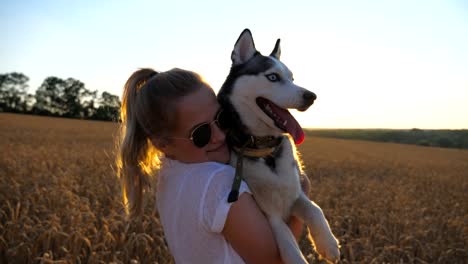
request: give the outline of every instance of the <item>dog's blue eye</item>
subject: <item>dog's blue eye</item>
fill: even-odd
[[[267,77],[269,81],[273,82],[277,82],[280,81],[280,78],[278,74],[276,73],[270,73],[272,74],[267,74],[266,77]]]

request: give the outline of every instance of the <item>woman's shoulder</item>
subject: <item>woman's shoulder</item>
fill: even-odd
[[[216,162],[205,162],[201,163],[197,163],[193,164],[194,168],[204,171],[214,171],[212,172],[221,171],[233,171],[234,169],[233,167],[227,164],[220,163]]]
[[[174,160],[167,158],[162,159],[162,168],[167,171],[172,171],[178,174],[185,172],[192,174],[212,175],[217,174],[227,174],[227,175],[231,174],[233,175],[235,171],[233,167],[228,164],[219,163],[215,162],[208,161],[210,162],[192,163],[186,163]]]
[[[231,183],[235,173],[235,169],[229,165],[215,162],[205,162],[203,163],[198,163],[192,166],[191,174],[197,177],[202,181],[206,181],[210,185],[223,185],[229,183]],[[206,180],[201,180],[204,178]]]

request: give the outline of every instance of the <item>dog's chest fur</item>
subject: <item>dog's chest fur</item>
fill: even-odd
[[[289,216],[291,206],[301,193],[300,181],[301,167],[297,155],[295,146],[290,136],[285,134],[281,137],[281,141],[272,154],[265,157],[257,158],[243,156],[243,168],[242,175],[252,192],[257,202],[264,212],[269,215],[275,215],[285,219]],[[231,165],[236,166],[238,155],[233,151],[231,161]]]

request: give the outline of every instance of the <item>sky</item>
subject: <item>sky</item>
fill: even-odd
[[[281,38],[282,60],[294,74],[295,83],[317,94],[318,100],[305,112],[291,111],[304,128],[392,128],[453,129],[468,128],[468,0],[415,1],[410,0],[374,1],[320,1],[316,0],[260,1],[245,0],[229,1],[210,0],[188,1],[157,1],[83,0],[79,1],[55,0],[32,1],[18,0],[0,0],[0,73],[21,72],[29,77],[29,92],[33,93],[46,77],[75,78],[85,83],[87,89],[109,92],[120,96],[126,79],[138,68],[149,67],[163,71],[176,67],[196,71],[218,92],[231,67],[230,55],[235,42],[244,28],[249,28],[253,35],[256,47],[262,54],[269,55],[277,38]]]

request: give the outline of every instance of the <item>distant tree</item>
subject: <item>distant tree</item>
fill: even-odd
[[[28,85],[29,78],[25,75],[21,73],[15,72],[11,72],[13,73],[0,74],[0,111],[13,112],[22,112],[27,111],[27,105],[29,97],[27,93]]]
[[[429,140],[425,139],[421,139],[415,144],[423,146],[431,146],[431,144]]]
[[[446,148],[450,148],[454,147],[455,144],[454,144],[450,138],[446,137],[440,137],[442,138],[438,138],[437,141],[436,140],[438,146]]]
[[[73,118],[79,118],[118,121],[121,102],[120,103],[119,97],[104,91],[99,98],[97,90],[91,91],[86,88],[84,83],[74,78],[62,79],[58,77],[52,76],[46,78],[33,95],[27,93],[29,78],[21,73],[12,72],[14,73],[0,74],[0,111],[21,112],[43,115],[68,117]]]
[[[83,95],[82,102],[82,103],[84,118],[88,119],[92,118],[95,114],[97,109],[96,105],[98,101],[97,96],[97,90],[91,91],[87,90],[87,92]]]
[[[86,114],[82,102],[85,97],[91,92],[86,89],[84,83],[74,78],[69,78],[65,80],[57,77],[47,77],[38,89],[37,89],[35,97],[36,101],[34,107],[34,111],[36,114],[40,114],[78,118],[84,118]]]
[[[107,92],[103,92],[99,100],[99,106],[95,113],[94,118],[99,120],[118,121],[119,117],[121,103],[119,97],[115,95],[113,95]]]
[[[64,112],[63,116],[69,117],[82,118],[84,117],[84,108],[82,104],[83,97],[90,92],[85,88],[85,84],[78,80],[71,78],[67,78],[69,79],[65,80],[63,93],[64,101]]]
[[[30,94],[28,93],[25,98],[24,105],[23,104],[24,111],[22,112],[30,114],[33,106],[35,101],[35,96],[32,94]]]
[[[47,77],[36,91],[35,96],[36,101],[33,108],[34,113],[38,114],[58,116],[62,116],[65,112],[64,105],[65,100],[63,95],[64,95],[65,80],[57,77]]]

